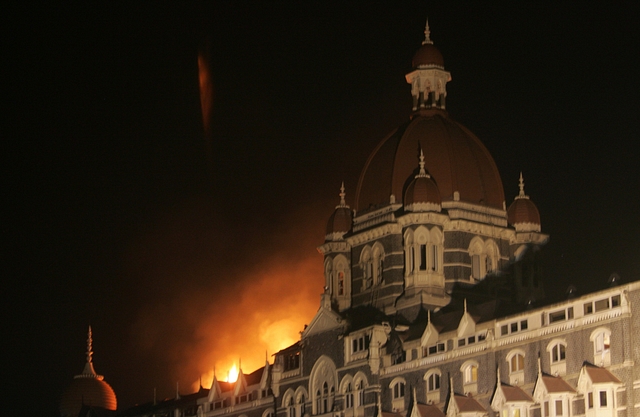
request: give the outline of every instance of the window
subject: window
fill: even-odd
[[[464,392],[466,394],[477,394],[478,367],[478,362],[471,360],[464,362],[461,368]]]
[[[393,399],[396,399],[403,398],[405,393],[405,384],[401,382],[398,383],[393,386]]]
[[[443,343],[437,343],[437,344],[427,347],[425,347],[423,352],[423,356],[428,356],[433,355],[444,352],[445,350],[445,344]]]
[[[357,406],[364,406],[364,391],[363,382],[359,380],[356,384],[357,396],[358,401],[357,402]]]
[[[361,336],[356,336],[352,341],[352,353],[355,353],[363,351],[367,349],[368,349],[368,340],[365,335],[359,335]]]
[[[588,393],[587,406],[590,409],[592,409],[594,405],[593,402],[593,394],[594,393],[590,392]]]
[[[554,363],[558,362],[563,361],[566,359],[566,348],[564,345],[560,344],[556,344],[551,350],[551,362]]]
[[[525,358],[524,351],[517,349],[510,352],[506,357],[508,364],[510,384],[513,385],[517,385],[524,382]]]
[[[592,332],[590,339],[593,343],[594,356],[593,363],[602,366],[607,366],[611,365],[611,355],[610,350],[611,344],[610,337],[611,333],[608,328],[598,328]]]
[[[431,244],[430,247],[430,254],[431,260],[430,258],[431,271],[437,271],[438,269],[438,249],[437,245]]]
[[[480,267],[480,255],[476,254],[477,255],[472,255],[472,276],[477,279],[483,278],[482,277],[482,275]]]
[[[431,370],[425,374],[424,378],[426,385],[426,396],[427,404],[435,404],[440,402],[441,375],[440,370]]]
[[[405,383],[404,379],[400,378],[394,378],[391,383],[390,386],[392,398],[392,407],[395,412],[404,411],[405,407]]]
[[[543,412],[544,410],[543,417],[549,417],[550,413],[549,408],[549,402],[547,401],[545,401],[543,407]]]
[[[293,398],[291,397],[290,397],[287,404],[288,417],[296,417],[296,410],[294,404]]]
[[[552,375],[566,375],[566,342],[561,339],[554,339],[548,344],[547,349],[549,353],[550,357],[550,370]]]
[[[556,416],[562,416],[563,414],[563,404],[562,400],[556,400],[555,402],[555,406]]]
[[[427,253],[426,244],[421,244],[420,247],[420,264],[419,269],[424,272],[427,268]]]
[[[607,392],[605,391],[601,391],[599,392],[600,402],[600,407],[607,407]]]
[[[524,356],[518,353],[512,356],[510,362],[510,370],[512,373],[515,372],[523,371],[524,369]]]
[[[345,388],[345,408],[351,408],[354,406],[353,401],[353,395],[351,383],[348,383]]]
[[[344,295],[344,272],[342,271],[341,270],[338,274],[338,289],[337,294],[340,296]]]

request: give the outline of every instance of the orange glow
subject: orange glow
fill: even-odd
[[[204,204],[200,207],[192,205],[159,218],[152,228],[153,232],[141,236],[131,244],[127,265],[151,291],[151,295],[138,309],[131,331],[140,354],[149,360],[167,365],[159,372],[166,380],[166,388],[159,388],[159,397],[174,395],[176,380],[186,387],[185,391],[196,392],[200,387],[210,388],[215,370],[218,381],[224,381],[234,365],[247,375],[264,366],[266,361],[273,363],[273,354],[299,340],[301,331],[313,318],[318,308],[324,282],[322,257],[313,249],[323,238],[323,225],[309,225],[309,219],[319,219],[324,224],[324,217],[317,213],[318,207],[301,208],[277,234],[265,235],[248,245],[252,250],[236,250],[232,258],[221,256],[217,250],[219,239],[217,224],[208,225],[212,208]],[[192,243],[193,236],[210,236],[212,244],[203,237]],[[176,285],[158,286],[156,282],[172,282]],[[200,252],[203,241],[211,252]],[[301,233],[306,228],[319,233]]]
[[[237,370],[235,363],[229,371],[226,380],[226,382],[236,382],[238,378],[238,373],[239,375],[238,368]]]

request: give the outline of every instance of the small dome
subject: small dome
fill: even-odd
[[[344,183],[342,183],[340,197],[341,197],[340,204],[335,209],[328,221],[326,229],[326,241],[336,240],[340,240],[345,233],[351,230],[352,222],[352,212],[348,205],[346,205],[345,198],[346,194],[345,193]]]
[[[419,172],[408,185],[404,195],[404,200],[405,210],[410,211],[441,211],[441,198],[439,190],[435,182],[427,172],[424,167],[425,164],[423,151],[421,149],[420,158],[420,168]]]
[[[109,410],[116,410],[117,406],[117,401],[116,396],[112,388],[108,383],[101,379],[93,377],[79,377],[74,379],[72,383],[62,396],[60,404],[60,412],[62,416],[77,416],[83,406],[97,407]]]
[[[429,25],[427,20],[424,33],[425,37],[421,47],[415,53],[412,60],[412,65],[414,69],[434,66],[444,68],[444,60],[441,53],[433,44],[430,38],[430,32]]]
[[[101,408],[106,410],[115,411],[117,407],[117,401],[115,393],[109,384],[103,380],[104,376],[96,374],[92,360],[92,333],[90,325],[89,327],[87,345],[87,360],[82,373],[75,376],[73,381],[61,398],[60,405],[60,413],[62,417],[71,416],[78,416],[83,406]]]
[[[433,44],[428,43],[423,45],[418,49],[414,55],[412,60],[412,64],[413,68],[418,68],[432,66],[436,66],[444,69],[444,61],[443,57],[441,53]]]
[[[522,175],[520,173],[520,193],[514,200],[507,210],[508,222],[517,229],[515,231],[532,231],[539,232],[541,229],[541,225],[539,212],[536,206],[524,192],[524,183]]]

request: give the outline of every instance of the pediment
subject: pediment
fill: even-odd
[[[307,326],[302,335],[304,337],[320,333],[338,328],[342,326],[342,319],[338,314],[326,307],[321,307],[316,314],[308,326]]]

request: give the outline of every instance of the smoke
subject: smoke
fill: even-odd
[[[149,382],[149,386],[167,387],[163,391],[170,396],[176,381],[195,392],[201,384],[206,388],[210,388],[214,367],[219,380],[226,380],[230,368],[241,365],[242,371],[247,374],[265,365],[266,360],[273,361],[271,355],[299,340],[300,332],[313,317],[318,307],[323,285],[322,258],[314,248],[322,242],[323,220],[328,215],[318,213],[318,208],[298,209],[276,233],[262,234],[251,225],[234,224],[235,229],[230,229],[227,223],[211,215],[216,209],[207,203],[191,201],[174,210],[157,216],[130,245],[128,260],[129,274],[139,281],[139,306],[131,325],[134,349],[156,367],[154,379],[161,375],[162,381]]]

